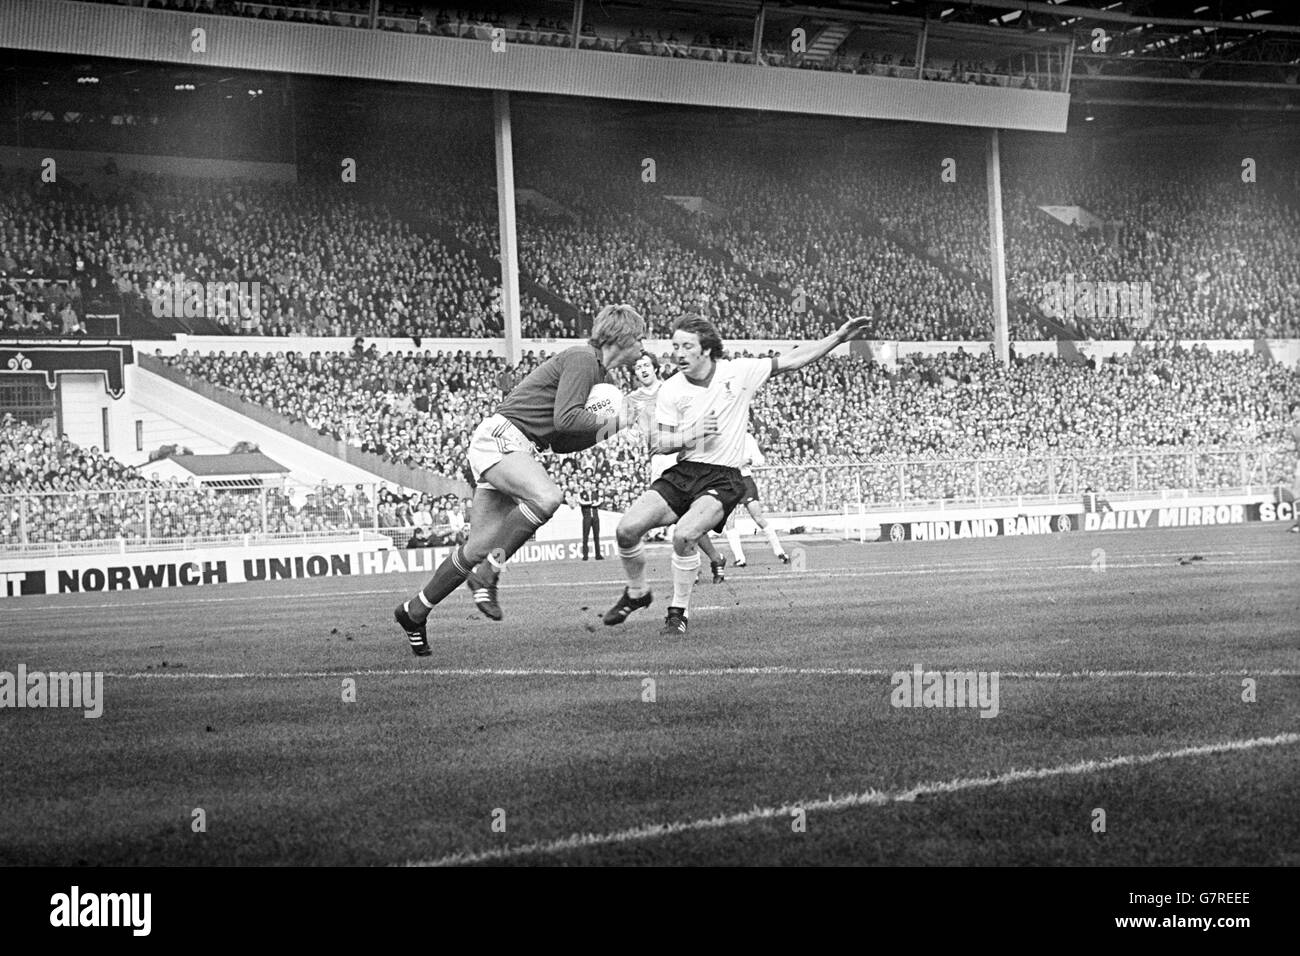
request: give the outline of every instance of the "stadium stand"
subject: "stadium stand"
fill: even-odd
[[[0,545],[98,550],[110,543],[125,548],[141,546],[146,540],[168,544],[186,540],[197,544],[254,538],[296,537],[365,529],[391,532],[397,546],[404,546],[415,528],[420,528],[427,544],[435,545],[457,540],[466,527],[468,505],[451,496],[404,492],[384,485],[344,487],[323,482],[308,489],[272,486],[228,489],[148,476],[149,465],[129,469],[96,448],[84,449],[54,434],[53,429],[18,421],[6,414],[0,421]]]
[[[851,475],[878,475],[878,488],[868,476],[865,493],[886,500],[991,497],[1049,493],[1047,473],[1026,461],[1047,456],[1101,462],[1094,473],[1085,468],[1081,478],[1107,491],[1133,490],[1133,455],[1143,456],[1140,487],[1188,487],[1187,451],[1229,462],[1221,474],[1196,476],[1207,487],[1232,487],[1242,483],[1234,448],[1279,444],[1284,403],[1300,382],[1295,371],[1265,356],[1163,346],[1101,362],[1084,364],[1040,356],[1021,358],[1004,369],[986,353],[904,357],[894,372],[862,358],[844,357],[774,381],[754,405],[754,431],[772,466],[856,466]],[[388,355],[302,354],[267,356],[232,354],[175,356],[168,363],[369,450],[447,477],[460,477],[469,433],[499,400],[503,361],[492,357],[425,353]],[[634,435],[627,434],[585,453],[557,457],[557,479],[563,488],[586,476],[600,475],[615,510],[624,509],[645,486],[645,452]],[[806,469],[772,467],[765,475],[765,494],[777,510],[808,511],[839,507],[836,488],[823,491]],[[937,459],[1007,458],[1003,465],[984,465],[978,490],[972,484],[973,469]],[[898,486],[896,462],[934,463],[909,469],[907,487]],[[518,373],[545,356],[527,357]],[[828,408],[824,395],[844,396]],[[885,462],[890,468],[865,470]]]
[[[856,159],[762,166],[738,156],[680,150],[660,160],[675,171],[673,189],[705,198],[722,214],[689,213],[628,172],[626,157],[602,157],[577,168],[552,147],[521,149],[518,178],[546,195],[551,208],[520,205],[518,217],[524,335],[545,338],[577,337],[602,303],[627,300],[643,311],[658,335],[683,311],[703,311],[731,338],[805,338],[823,334],[844,318],[873,307],[879,337],[905,340],[987,341],[992,335],[984,204],[979,183],[941,184],[936,176],[879,159],[866,168]],[[272,335],[490,337],[502,334],[494,200],[485,157],[442,145],[427,158],[436,173],[384,168],[377,188],[361,199],[316,182],[292,186],[231,181],[196,183],[154,176],[123,176],[116,192],[69,188],[53,194],[12,182],[0,188],[0,205],[11,224],[0,231],[0,319],[6,332],[77,335],[92,299],[110,293],[147,316],[157,300],[170,301],[175,280],[258,282],[262,292],[258,308],[206,307],[204,331]],[[1044,321],[1044,290],[1072,275],[1083,281],[1148,282],[1151,316],[1091,314],[1060,317],[1079,337],[1136,339],[1282,337],[1300,334],[1300,209],[1293,197],[1261,192],[1239,197],[1207,165],[1133,180],[1114,169],[1009,170],[1007,191],[1007,267],[1013,339],[1040,339],[1052,333]],[[1098,229],[1064,225],[1042,210],[1044,205],[1077,206],[1097,217]]]

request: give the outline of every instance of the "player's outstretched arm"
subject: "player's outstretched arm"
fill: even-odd
[[[847,321],[833,333],[815,342],[800,346],[783,355],[777,357],[773,374],[795,371],[824,357],[840,344],[862,336],[861,334],[870,327],[872,320],[870,315],[856,317]]]

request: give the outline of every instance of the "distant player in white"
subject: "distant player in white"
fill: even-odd
[[[1300,533],[1300,402],[1293,402],[1289,404],[1290,425],[1289,432],[1294,444],[1297,460],[1293,476],[1292,495],[1292,506],[1295,520],[1288,530],[1293,533]]]
[[[673,598],[661,634],[686,634],[689,601],[699,566],[698,543],[708,530],[721,531],[728,516],[744,496],[744,484],[739,470],[745,459],[745,437],[753,395],[772,375],[797,370],[821,358],[868,327],[869,317],[854,318],[821,340],[795,348],[786,355],[762,359],[722,359],[722,341],[715,327],[703,317],[687,314],[676,320],[672,337],[673,355],[680,372],[660,386],[656,403],[656,436],[658,453],[677,452],[678,463],[665,471],[620,519],[616,537],[628,583],[617,603],[602,617],[606,625],[620,624],[635,610],[649,606],[653,597],[646,584],[642,538],[649,529],[677,521],[673,536]]]
[[[752,434],[746,432],[745,437],[744,461],[739,470],[744,482],[745,491],[741,501],[759,528],[765,532],[773,553],[782,563],[789,563],[789,559],[780,542],[775,529],[768,524],[763,513],[756,484],[752,475],[752,467],[765,465],[765,458]],[[747,562],[742,546],[740,533],[736,523],[736,511],[728,521],[727,536],[736,567],[745,567]]]
[[[644,350],[633,366],[633,373],[638,386],[629,395],[628,401],[638,410],[636,426],[647,438],[652,449],[654,448],[655,424],[655,406],[659,390],[663,383],[658,374],[658,364],[652,354]],[[650,459],[650,482],[656,481],[668,468],[677,463],[677,454],[660,454],[652,452]]]
[[[644,351],[633,366],[633,375],[639,386],[629,395],[629,401],[637,411],[635,427],[646,437],[651,452],[650,461],[650,480],[652,484],[669,468],[677,463],[677,454],[658,454],[654,452],[656,429],[655,410],[658,392],[663,383],[658,374],[658,364],[651,353]],[[699,546],[709,559],[713,583],[723,583],[726,560],[715,548],[707,534],[700,538]]]

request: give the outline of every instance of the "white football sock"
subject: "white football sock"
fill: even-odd
[[[733,553],[734,560],[737,562],[745,562],[745,557],[741,542],[741,536],[737,527],[734,526],[727,530],[726,534],[729,545]]]
[[[775,529],[769,525],[766,530],[766,535],[774,555],[778,557],[784,553],[782,546],[779,540]]]
[[[701,562],[698,550],[693,550],[689,556],[682,556],[674,553],[672,559],[673,593],[672,606],[687,609],[696,578]]]
[[[648,588],[645,575],[646,561],[642,542],[638,541],[634,547],[629,549],[618,548],[618,553],[624,568],[628,583],[627,587],[628,593],[631,597],[640,597],[644,595]]]

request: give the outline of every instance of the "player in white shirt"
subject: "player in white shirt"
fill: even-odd
[[[1297,460],[1293,476],[1292,495],[1292,503],[1295,520],[1288,530],[1293,533],[1300,533],[1300,402],[1291,402],[1288,408],[1290,419],[1289,433],[1294,443]]]
[[[655,408],[658,392],[663,383],[658,374],[658,364],[653,355],[644,350],[633,366],[633,375],[639,386],[629,394],[628,401],[637,411],[634,427],[647,437],[652,452],[650,459],[650,482],[656,481],[668,468],[677,463],[677,454],[654,454],[655,418]]]
[[[763,513],[756,484],[752,475],[752,467],[765,464],[765,459],[755,439],[748,431],[745,435],[744,462],[739,469],[744,483],[745,490],[741,502],[760,529],[764,531],[774,555],[783,563],[789,563],[789,559],[780,542],[775,529],[768,524]],[[747,563],[741,542],[740,533],[735,520],[737,514],[733,511],[727,527],[727,538],[732,551],[736,567],[745,567]]]
[[[677,463],[677,454],[656,454],[654,450],[656,430],[655,408],[658,392],[663,383],[658,374],[658,364],[653,355],[644,350],[633,366],[633,375],[639,386],[628,395],[628,402],[637,409],[634,427],[645,436],[650,450],[650,483],[657,481],[666,470]],[[727,560],[716,550],[707,533],[700,538],[699,547],[709,559],[713,584],[722,583],[725,579],[723,573]]]
[[[656,401],[656,436],[658,453],[677,452],[678,463],[665,471],[633,504],[620,521],[615,535],[628,582],[617,603],[602,618],[606,625],[622,624],[633,611],[650,605],[653,597],[646,583],[642,538],[648,530],[677,521],[673,536],[673,598],[661,634],[686,634],[689,601],[699,566],[698,541],[710,530],[721,531],[730,513],[743,498],[745,490],[739,468],[745,462],[745,438],[753,395],[772,375],[796,370],[824,357],[838,345],[854,338],[869,325],[869,317],[855,317],[821,340],[797,347],[785,355],[759,359],[723,359],[722,341],[714,325],[702,317],[688,314],[676,320],[672,337],[673,356],[680,373],[660,385]]]

